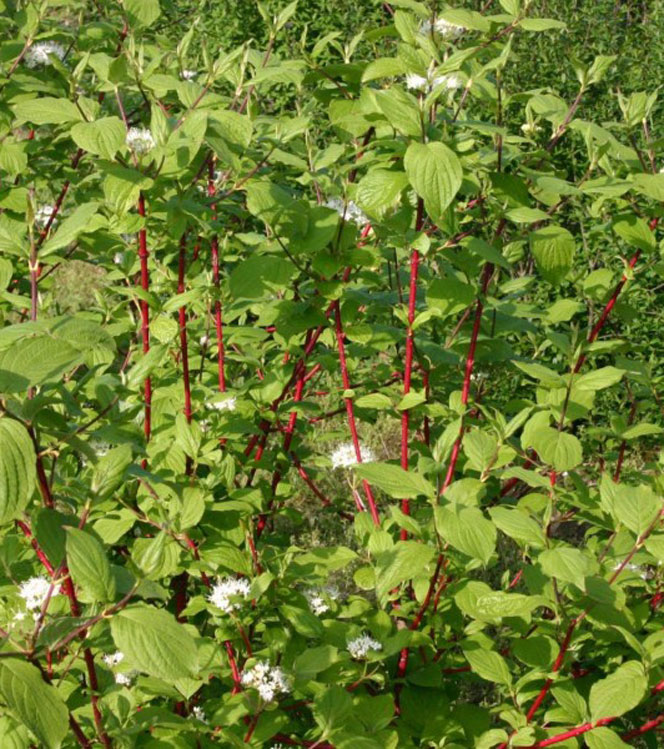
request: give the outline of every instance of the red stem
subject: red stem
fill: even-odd
[[[594,342],[604,326],[620,294],[628,279],[627,275],[623,274],[621,279],[615,288],[609,300],[605,306],[598,320],[590,332],[588,336],[587,342],[590,343]],[[579,372],[586,359],[586,353],[582,353],[578,358],[573,371],[575,374]],[[641,254],[641,250],[637,250],[629,261],[628,265],[629,269],[633,269]],[[651,229],[656,225],[657,219],[651,220]]]
[[[219,392],[226,392],[225,365],[225,352],[223,334],[222,312],[220,296],[220,275],[219,256],[218,235],[214,234],[211,240],[211,252],[213,279],[215,290],[215,297],[214,312],[217,341],[218,383]],[[215,158],[209,160],[208,171],[208,195],[213,198],[216,193],[214,177],[215,167]],[[211,218],[214,222],[217,217],[215,201],[211,205]]]
[[[226,640],[224,644],[228,659],[234,684],[232,693],[235,694],[241,691],[241,678],[240,674],[230,641]]]
[[[415,315],[417,292],[417,285],[420,256],[417,250],[413,249],[411,253],[410,266],[410,277],[408,311],[408,324],[406,340],[405,361],[403,384],[403,393],[405,397],[410,391],[411,386],[414,351],[414,335],[413,324]],[[401,412],[401,466],[403,470],[407,471],[409,467],[409,461],[408,448],[410,411],[406,409]],[[417,204],[416,231],[420,231],[422,227],[424,206],[421,197]],[[402,512],[406,515],[410,515],[410,506],[408,498],[403,498],[401,505]],[[403,527],[400,532],[401,541],[407,539],[407,532]]]
[[[461,399],[462,403],[465,407],[468,402],[470,391],[471,378],[474,366],[476,349],[484,306],[481,296],[477,301],[475,316],[465,367],[465,372]],[[441,496],[452,482],[456,465],[459,455],[465,427],[462,420],[458,436],[453,447],[448,468],[444,482],[439,492]],[[486,294],[493,269],[493,264],[485,263],[481,287],[482,296]]]
[[[414,631],[418,629],[421,623],[423,617],[430,604],[438,579],[443,564],[444,558],[442,554],[439,554],[434,572],[431,578],[427,592],[418,612],[409,626],[410,630]],[[409,658],[409,648],[406,647],[401,650],[396,676],[399,680],[404,677],[406,672]]]
[[[346,391],[351,388],[345,353],[344,335],[339,302],[337,299],[333,304],[333,308],[335,319],[335,329],[343,387]],[[362,464],[362,457],[360,444],[355,419],[354,406],[352,398],[345,398],[345,402],[349,427],[354,448],[357,462]],[[369,483],[363,479],[362,483],[374,524],[380,526],[380,521],[375,500]]]
[[[141,278],[141,286],[144,292],[149,292],[149,282],[147,238],[145,224],[139,231],[139,251]],[[148,375],[144,382],[144,406],[145,410],[144,431],[146,442],[150,441],[151,431],[151,406],[152,394],[151,379]],[[150,350],[149,307],[146,299],[140,299],[142,342],[143,353],[147,354]],[[138,202],[138,213],[145,220],[146,213],[144,196],[141,192]],[[143,461],[145,467],[146,461]]]
[[[184,305],[179,308],[179,320],[180,336],[181,354],[183,374],[184,396],[184,413],[189,424],[192,419],[192,411],[189,367],[188,360],[188,352],[186,322],[186,306]],[[180,241],[178,271],[178,294],[183,294],[185,290],[186,235],[183,234]]]

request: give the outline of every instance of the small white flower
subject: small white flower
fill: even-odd
[[[226,398],[223,400],[213,402],[209,404],[208,403],[209,407],[219,411],[234,411],[236,407],[236,398],[231,396]]]
[[[280,694],[286,693],[290,691],[290,687],[286,675],[280,667],[271,667],[268,661],[259,661],[253,667],[242,674],[241,681],[243,686],[256,689],[261,697],[266,702],[271,702]]]
[[[241,603],[236,601],[230,600],[239,597],[246,599],[249,594],[250,588],[250,583],[246,578],[228,577],[218,580],[213,587],[207,600],[222,611],[228,613],[241,607]]]
[[[124,655],[121,651],[117,651],[111,654],[107,654],[102,657],[102,661],[108,666],[112,668],[124,660]]]
[[[180,72],[180,76],[182,80],[189,81],[195,79],[198,74],[198,71],[186,69]]]
[[[627,563],[621,571],[630,571],[638,575],[642,580],[648,580],[650,577],[649,571],[640,566],[633,563]],[[621,568],[621,563],[616,563],[612,570],[616,571]]]
[[[447,90],[453,90],[461,88],[464,84],[462,78],[458,74],[452,73],[440,76],[440,83],[444,83]],[[438,83],[435,84],[437,87]]]
[[[329,611],[330,608],[325,596],[332,600],[336,600],[340,594],[337,586],[325,586],[321,588],[308,588],[303,593],[307,601],[312,612],[318,616]]]
[[[122,265],[124,261],[124,253],[120,252],[116,252],[113,258],[113,260],[114,264],[118,265]]]
[[[521,129],[524,134],[528,136],[532,136],[543,129],[534,122],[526,122],[521,125]]]
[[[59,43],[52,41],[45,41],[34,44],[30,47],[27,52],[24,59],[28,68],[35,68],[40,65],[48,65],[52,64],[51,55],[63,60],[66,52],[64,47]]]
[[[354,446],[352,442],[340,445],[330,456],[333,468],[345,468],[354,465],[358,462]],[[363,462],[373,462],[376,458],[372,450],[364,445],[360,445],[360,450]]]
[[[325,613],[329,610],[329,606],[320,589],[312,588],[304,591],[304,595],[308,603],[311,610],[315,615],[319,616]]]
[[[423,91],[427,89],[429,84],[428,79],[422,76],[415,74],[411,73],[406,75],[406,84],[407,88],[417,90]]]
[[[345,220],[360,225],[364,225],[370,222],[365,213],[352,201],[345,202],[341,199],[336,197],[328,200],[325,205],[329,208],[336,211]]]
[[[192,709],[192,713],[195,718],[203,723],[207,724],[208,722],[204,710],[199,706],[194,706]]]
[[[126,144],[130,150],[139,155],[147,153],[155,147],[155,142],[150,129],[133,127],[127,132],[126,139]]]
[[[115,682],[119,685],[128,687],[131,686],[133,680],[137,672],[130,671],[125,673],[118,673],[114,674]]]
[[[35,224],[40,228],[44,230],[55,211],[54,207],[50,205],[46,205],[39,207],[34,216]],[[56,222],[56,218],[51,223],[52,227]]]
[[[407,88],[424,92],[434,90],[440,86],[444,86],[446,90],[452,90],[460,88],[464,83],[459,75],[452,73],[439,76],[435,76],[433,69],[430,69],[426,77],[415,74],[407,74],[405,79]]]
[[[347,643],[347,648],[352,658],[357,660],[366,658],[370,651],[377,652],[382,650],[382,644],[366,634],[363,634]]]
[[[43,576],[36,576],[20,584],[19,591],[19,595],[25,600],[27,610],[33,610],[40,609],[46,599],[51,588],[51,581]]]
[[[207,346],[210,340],[209,335],[204,335],[200,337],[199,342],[201,346]]]
[[[429,35],[433,32],[446,40],[452,40],[458,38],[466,29],[462,26],[451,23],[439,17],[433,24],[430,19],[423,21],[419,28],[419,32],[424,35]]]
[[[104,457],[108,452],[110,448],[110,444],[103,442],[95,442],[90,442],[90,445],[94,450],[98,458]]]
[[[21,611],[18,612],[13,615],[13,620],[17,622],[20,622],[24,620],[27,612]]]

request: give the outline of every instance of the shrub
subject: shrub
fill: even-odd
[[[664,184],[651,118],[657,95],[639,91],[619,97],[622,121],[598,123],[578,108],[602,86],[613,57],[576,65],[577,92],[563,100],[551,79],[515,84],[513,47],[562,28],[560,20],[536,17],[528,0],[501,0],[478,11],[397,0],[384,5],[381,25],[350,42],[331,35],[279,47],[277,39],[296,12],[295,3],[262,13],[266,43],[198,54],[193,22],[173,46],[158,0],[123,0],[123,4],[27,3],[3,5],[1,106],[0,279],[0,505],[3,607],[0,658],[3,746],[174,746],[442,747],[657,746],[658,694],[664,687],[661,603],[663,545],[658,351],[641,343],[657,336],[647,316],[658,313],[658,228]]]

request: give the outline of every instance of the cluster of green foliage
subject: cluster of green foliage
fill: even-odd
[[[339,4],[339,28],[328,28],[330,14],[295,2],[234,6],[223,45],[188,5],[157,0],[0,0],[0,610],[0,742],[3,747],[311,747],[339,749],[657,746],[664,686],[663,462],[660,456],[662,351],[656,339],[663,265],[658,227],[664,199],[663,147],[653,126],[656,92],[625,88],[608,120],[602,107],[622,62],[609,51],[564,66],[571,78],[522,65],[527,52],[566,33],[564,21],[529,0],[449,4],[393,0],[363,19],[361,5]]]

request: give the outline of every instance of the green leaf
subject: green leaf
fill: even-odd
[[[480,508],[457,505],[453,505],[448,507],[435,507],[435,519],[437,528],[442,537],[454,547],[473,558],[481,560],[486,565],[491,557],[495,550],[497,535],[496,529],[492,522],[485,518]]]
[[[617,55],[597,55],[588,71],[587,78],[588,85],[594,85],[602,80],[617,58]]]
[[[372,169],[360,181],[357,186],[356,201],[361,208],[370,215],[380,218],[395,205],[402,191],[408,184],[408,176],[403,172],[384,169]]]
[[[641,218],[633,214],[623,214],[615,218],[612,225],[614,232],[629,244],[647,252],[654,250],[656,247],[656,241],[653,233],[646,222]]]
[[[344,727],[353,707],[352,697],[346,690],[339,686],[334,685],[329,687],[314,701],[313,712],[315,721],[323,733],[323,737],[327,737],[336,729]]]
[[[505,507],[494,507],[488,511],[495,525],[504,533],[518,542],[523,544],[527,544],[537,548],[543,547],[545,543],[543,530],[541,526],[520,509],[512,509]]]
[[[116,646],[125,656],[130,664],[152,676],[168,681],[195,676],[198,669],[196,644],[186,628],[177,622],[171,614],[163,610],[145,606],[134,606],[115,614],[111,620],[111,632]]]
[[[635,661],[630,661],[621,665],[610,675],[594,684],[590,691],[589,703],[592,722],[607,717],[618,717],[635,708],[646,696],[648,683],[642,663]]]
[[[126,127],[119,117],[105,117],[93,122],[79,123],[73,126],[70,132],[72,138],[79,147],[88,152],[106,159],[112,160],[119,149],[124,145],[126,136]]]
[[[626,371],[611,366],[607,366],[580,376],[575,382],[575,387],[580,390],[592,391],[593,392],[610,387],[618,383],[622,378]]]
[[[22,101],[12,106],[14,113],[19,120],[28,121],[35,125],[56,124],[62,124],[70,122],[80,122],[83,118],[75,104],[65,98],[42,97]]]
[[[402,583],[420,575],[426,574],[427,567],[434,557],[435,550],[430,546],[412,541],[401,541],[392,549],[377,554],[376,563],[376,593],[381,600],[388,595],[390,591]]]
[[[82,353],[66,342],[46,335],[40,335],[21,340],[8,349],[0,352],[0,392],[13,393],[25,391],[31,386],[43,385],[48,382],[59,380],[63,374],[81,361]]]
[[[392,127],[405,136],[419,136],[422,131],[422,117],[417,99],[413,96],[397,88],[384,91],[376,91],[374,95],[377,105]],[[406,171],[409,171],[406,164]]]
[[[288,604],[283,604],[279,606],[279,610],[283,617],[296,632],[301,635],[308,638],[318,638],[323,635],[324,629],[320,619],[311,612],[302,608]]]
[[[442,318],[456,314],[464,310],[474,302],[476,294],[472,286],[458,280],[452,276],[442,279],[436,278],[429,283],[426,292],[427,305],[432,309],[438,310]]]
[[[553,29],[560,30],[566,28],[566,24],[557,20],[546,18],[524,18],[519,21],[517,26],[527,31],[540,32]]]
[[[59,749],[69,730],[69,720],[67,707],[60,693],[52,686],[44,682],[39,671],[35,666],[15,658],[0,660],[0,691],[3,701],[21,723],[25,725],[37,738],[41,745],[49,749]]]
[[[115,597],[115,580],[112,574],[109,562],[103,547],[91,534],[83,530],[72,528],[67,528],[66,548],[68,567],[75,584],[81,588],[93,601],[104,603],[113,601]]]
[[[538,270],[544,278],[554,285],[560,284],[564,279],[572,266],[576,244],[573,236],[565,229],[556,225],[551,225],[530,233],[529,238],[531,250]]]
[[[577,437],[571,434],[549,427],[540,427],[532,434],[530,446],[534,448],[544,462],[553,466],[555,470],[560,472],[572,470],[582,462],[583,456],[583,448]]]
[[[444,217],[446,210],[453,200],[461,185],[463,175],[461,165],[455,153],[439,141],[426,144],[412,143],[407,149],[404,159],[404,166],[410,182],[414,190],[424,201],[425,207],[432,221],[437,222],[441,221]]]
[[[505,217],[515,223],[532,223],[540,221],[546,221],[550,218],[548,214],[542,210],[525,206],[521,206],[510,210],[506,212]]]
[[[97,227],[92,220],[96,213],[99,204],[93,202],[78,206],[72,215],[66,218],[58,228],[56,232],[46,241],[40,251],[40,257],[48,255],[54,251],[62,248],[68,245],[76,239],[81,233],[93,231]]]
[[[664,430],[660,427],[654,424],[643,422],[629,427],[621,432],[620,436],[624,439],[628,440],[650,435],[661,434]]]
[[[510,686],[512,682],[512,678],[506,661],[500,654],[493,651],[477,648],[470,650],[464,650],[464,655],[471,667],[472,671],[476,673],[482,678],[488,681],[505,685]]]
[[[32,531],[39,545],[53,566],[57,568],[65,559],[66,534],[64,527],[72,522],[72,517],[52,509],[46,508],[40,508],[32,517]]]
[[[643,485],[636,487],[620,485],[617,488],[613,506],[613,512],[620,522],[639,536],[648,528],[662,508],[662,499],[655,494],[650,487]]]
[[[313,678],[319,673],[327,669],[339,660],[337,648],[330,645],[323,645],[315,648],[309,648],[300,653],[294,661],[293,668],[296,677],[309,680]]]
[[[560,547],[547,550],[540,554],[538,559],[543,571],[550,577],[554,577],[559,580],[572,583],[583,590],[585,577],[592,572],[591,561],[578,549],[567,547]]]
[[[487,469],[496,459],[498,451],[498,442],[496,438],[488,433],[478,429],[474,429],[466,432],[463,439],[463,450],[468,459],[468,467],[481,473]]]
[[[159,0],[123,0],[124,7],[132,27],[147,27],[153,24],[159,17],[161,13]]]
[[[599,727],[587,733],[584,740],[590,749],[629,749],[630,745],[624,742],[615,731],[607,727]]]
[[[112,493],[121,483],[124,477],[126,470],[132,461],[132,451],[130,445],[124,444],[111,450],[98,461],[94,469],[91,485],[92,492],[98,495],[102,498]]]
[[[664,201],[664,173],[652,174],[639,173],[632,176],[636,189],[643,194],[659,202]]]
[[[435,489],[433,485],[419,474],[409,471],[405,471],[401,467],[385,463],[367,463],[353,465],[353,469],[357,475],[383,490],[390,496],[394,498],[409,498],[417,496],[424,496],[431,497],[435,496]]]
[[[559,387],[565,385],[565,380],[561,375],[545,366],[536,362],[514,361],[513,364],[529,376],[537,380],[543,384],[550,387]]]
[[[33,443],[25,427],[17,421],[5,417],[0,419],[0,526],[8,523],[20,515],[27,506],[34,489],[36,478],[36,456]]]
[[[403,75],[407,72],[403,61],[399,58],[378,58],[370,62],[366,67],[362,76],[362,81],[366,82],[385,77],[390,77]]]
[[[231,293],[237,299],[259,299],[276,289],[285,287],[289,285],[296,272],[296,268],[287,260],[271,255],[251,255],[240,263],[230,275],[229,282]]]

